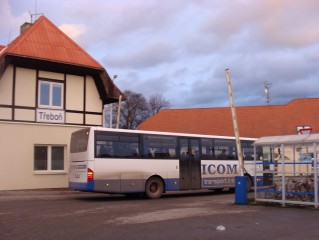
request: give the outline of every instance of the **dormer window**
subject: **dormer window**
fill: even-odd
[[[46,81],[40,81],[39,84],[39,103],[38,101],[39,107],[46,108],[62,109],[63,107],[63,85],[62,83]]]

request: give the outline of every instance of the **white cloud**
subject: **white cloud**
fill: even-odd
[[[38,0],[38,12],[42,12],[98,61],[103,64],[110,75],[116,74],[120,77],[115,81],[122,90],[129,89],[142,93],[146,96],[154,91],[160,91],[170,101],[173,107],[193,107],[222,106],[228,103],[228,99],[224,68],[231,68],[236,105],[253,105],[266,103],[263,97],[263,81],[272,82],[273,86],[271,90],[273,104],[286,103],[295,97],[319,97],[318,65],[319,61],[319,16],[317,12],[319,8],[319,1],[315,0],[294,1],[288,0],[244,0],[230,1],[208,0],[161,0],[120,0],[116,1],[92,0],[66,0],[58,0],[54,1]],[[20,0],[0,0],[1,5],[0,12],[0,44],[5,44],[10,28],[15,29],[17,35],[21,24],[29,18],[28,12],[34,5],[34,0],[25,0],[22,5]]]
[[[65,24],[60,25],[59,29],[61,30],[73,40],[76,41],[81,36],[86,33],[86,29],[84,25],[80,24],[76,25],[77,24],[67,24],[63,23]]]
[[[12,3],[6,0],[0,0],[0,44],[5,45],[9,43],[19,35],[20,31],[20,26],[25,22],[30,22],[30,14],[26,11],[21,12],[18,14],[13,14],[14,9],[12,8],[15,8],[9,4]]]
[[[173,60],[174,56],[173,50],[170,45],[164,42],[158,42],[150,45],[146,43],[143,45],[148,45],[133,51],[129,54],[123,54],[122,56],[116,57],[113,60],[112,57],[106,57],[105,62],[108,62],[109,66],[113,67],[132,68],[144,68],[153,67],[159,64],[164,63],[168,63]]]

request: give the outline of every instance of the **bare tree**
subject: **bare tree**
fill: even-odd
[[[120,128],[129,129],[136,129],[139,124],[146,120],[149,116],[148,106],[147,102],[145,98],[142,94],[134,92],[130,90],[125,90],[124,93],[126,100],[122,103],[121,112],[120,124]]]
[[[122,102],[120,120],[120,128],[127,129],[136,129],[138,126],[140,124],[150,117],[154,115],[160,111],[164,109],[168,109],[170,105],[169,101],[164,98],[162,94],[157,93],[151,96],[150,97],[148,103],[145,98],[142,94],[130,90],[126,90],[122,93],[124,93],[126,100]],[[112,114],[115,115],[117,114]]]
[[[157,93],[151,96],[150,96],[148,104],[149,106],[149,116],[153,116],[154,115],[160,111],[164,109],[169,109],[170,105],[169,101],[165,99],[161,93]]]

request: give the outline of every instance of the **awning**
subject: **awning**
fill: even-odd
[[[301,135],[290,135],[274,136],[262,137],[260,138],[254,142],[254,145],[258,146],[263,145],[278,145],[285,144],[289,145],[296,144],[310,143],[319,142],[319,134],[305,134]]]

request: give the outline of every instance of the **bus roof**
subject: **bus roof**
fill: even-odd
[[[97,127],[89,127],[93,130],[103,131],[114,132],[130,133],[145,134],[161,135],[178,136],[204,138],[209,138],[230,139],[234,139],[235,141],[235,137],[233,136],[222,136],[214,135],[194,134],[185,133],[167,132],[152,131],[142,130],[122,129],[109,128]],[[244,140],[249,140],[253,141],[257,140],[256,138],[252,138],[242,137],[239,139]]]

